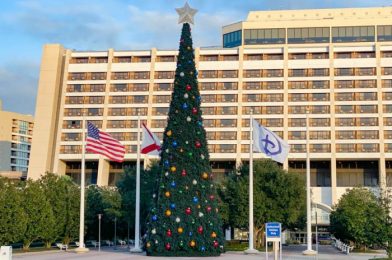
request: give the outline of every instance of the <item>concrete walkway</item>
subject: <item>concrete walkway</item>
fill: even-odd
[[[99,253],[95,248],[85,254],[77,254],[72,251],[65,252],[55,251],[31,253],[14,254],[13,259],[40,260],[53,260],[51,259],[60,260],[71,259],[94,260],[100,259],[111,260],[134,260],[139,259],[168,260],[174,258],[166,257],[148,257],[143,254],[132,254],[125,248],[118,248],[118,250],[114,250],[111,248],[103,248]],[[365,260],[382,257],[386,256],[383,254],[359,254],[355,253],[348,255],[342,254],[330,246],[320,246],[320,250],[317,258],[314,256],[310,257],[304,256],[300,253],[306,248],[301,246],[291,246],[283,248],[283,259],[288,260],[298,260],[307,259],[311,260],[315,259],[322,260],[329,260],[352,259]],[[265,253],[261,253],[257,255],[245,255],[241,252],[229,252],[224,254],[219,257],[194,257],[190,258],[184,257],[177,257],[174,259],[188,259],[190,260],[201,259],[205,260],[218,258],[228,260],[265,260]],[[273,260],[273,256],[271,252],[269,255],[269,260]]]

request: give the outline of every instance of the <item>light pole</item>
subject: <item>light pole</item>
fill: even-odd
[[[307,219],[307,249],[302,253],[305,255],[314,255],[318,253],[312,249],[312,240],[311,221],[311,200],[310,195],[311,197],[310,184],[310,146],[309,142],[310,138],[309,133],[309,112],[310,112],[308,107],[306,107],[306,197]]]
[[[98,243],[99,249],[99,253],[101,250],[101,222],[102,214],[98,214],[99,226],[99,228],[98,241],[99,239]]]
[[[117,245],[116,236],[116,225],[117,219],[115,216],[114,221],[114,250],[117,250],[116,243]]]
[[[128,218],[127,225],[127,248],[130,249],[129,238],[129,220]]]

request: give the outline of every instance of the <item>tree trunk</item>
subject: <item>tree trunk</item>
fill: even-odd
[[[23,251],[28,251],[30,246],[32,242],[32,240],[24,240],[23,243]]]
[[[52,241],[45,241],[45,248],[47,248],[47,249],[51,248]]]

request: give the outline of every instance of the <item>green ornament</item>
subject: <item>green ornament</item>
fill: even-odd
[[[181,190],[179,190],[179,193],[182,194],[184,192]]]
[[[194,155],[192,154],[194,153],[190,152],[187,154],[191,157]]]
[[[203,190],[205,187],[205,185],[202,185]]]

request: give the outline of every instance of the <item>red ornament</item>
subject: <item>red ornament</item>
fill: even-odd
[[[208,212],[210,212],[212,208],[210,207],[212,206],[208,206],[207,209]]]
[[[187,174],[185,169],[183,169],[181,173],[181,174],[183,177],[187,175],[185,174]]]
[[[166,250],[170,250],[171,248],[170,242],[169,244],[168,242],[165,246]]]
[[[216,249],[219,245],[218,241],[215,240],[213,241],[213,245]]]
[[[196,148],[200,148],[201,147],[201,143],[198,141],[196,141],[195,144]]]
[[[214,200],[214,195],[211,195],[209,196],[210,200]]]
[[[191,213],[191,209],[189,206],[187,209],[186,207],[185,213],[188,215],[192,214]]]
[[[193,114],[197,114],[198,110],[197,112],[197,108],[192,108],[192,112]]]
[[[191,90],[191,86],[189,85],[187,85],[186,88],[187,91],[190,91]]]
[[[166,233],[168,237],[171,237],[172,236],[172,232],[169,228]]]
[[[198,233],[201,234],[203,233],[203,227],[201,226],[199,226],[197,230]]]

